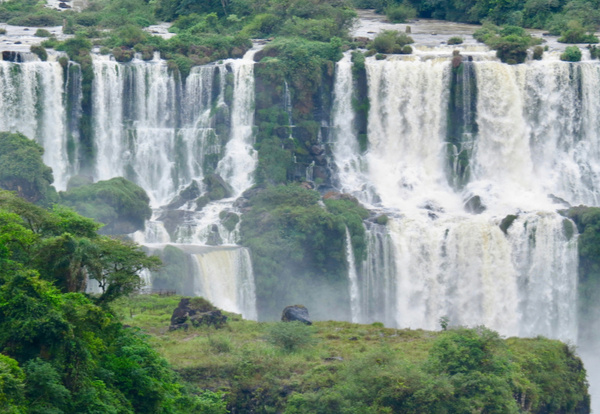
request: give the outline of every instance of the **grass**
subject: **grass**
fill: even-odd
[[[360,412],[385,412],[389,408],[402,412],[419,412],[423,403],[433,412],[441,407],[452,408],[454,403],[460,405],[461,378],[489,378],[477,377],[451,376],[433,355],[443,356],[446,350],[440,343],[453,344],[460,347],[473,346],[472,338],[494,338],[495,333],[485,330],[466,330],[432,331],[386,328],[380,323],[366,325],[335,321],[317,321],[310,327],[279,322],[259,322],[243,320],[240,315],[227,313],[228,321],[224,328],[204,327],[169,332],[170,317],[181,296],[137,295],[117,301],[112,308],[122,322],[148,333],[151,344],[167,359],[183,380],[201,389],[226,392],[229,407],[244,412],[273,413],[354,412],[356,403],[361,407]],[[541,338],[518,338],[498,339],[495,346],[481,348],[494,360],[501,361],[509,357],[510,370],[494,373],[507,390],[520,391],[534,406],[572,407],[578,404],[586,404],[587,386],[581,361],[573,354],[574,350],[560,342]],[[486,397],[477,393],[463,398],[482,398]],[[422,390],[435,385],[435,390],[428,394]],[[297,342],[296,346],[288,347],[290,338]],[[405,384],[396,390],[389,388],[395,384]],[[561,396],[557,397],[552,389],[561,389]],[[417,404],[415,409],[407,408],[411,404]],[[474,369],[484,371],[485,365]]]

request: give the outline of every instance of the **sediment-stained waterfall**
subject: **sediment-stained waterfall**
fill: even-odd
[[[374,224],[369,227],[367,259],[359,269],[360,303],[357,319],[363,322],[381,321],[392,326],[437,329],[441,317],[448,317],[451,324],[472,326],[484,324],[506,335],[532,336],[538,334],[573,342],[577,341],[577,238],[571,222],[555,212],[569,203],[597,205],[599,127],[597,116],[599,99],[597,89],[600,65],[592,62],[569,64],[553,59],[513,66],[505,65],[484,56],[453,68],[451,60],[430,54],[420,57],[392,57],[379,61],[369,57],[366,62],[369,104],[368,149],[364,156],[359,155],[356,134],[344,121],[352,118],[352,72],[348,56],[336,65],[333,153],[340,189],[354,195],[366,205],[389,216],[387,228]],[[457,143],[468,150],[459,158]],[[464,169],[447,168],[461,162]]]

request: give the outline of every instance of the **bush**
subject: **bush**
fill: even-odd
[[[37,37],[42,37],[47,38],[52,36],[52,35],[48,30],[42,29],[41,28],[36,30],[35,35]]]
[[[294,352],[302,348],[304,348],[314,344],[315,339],[313,337],[313,328],[297,321],[292,322],[279,322],[273,325],[268,329],[266,339],[268,342],[280,348],[286,352]]]
[[[461,44],[464,42],[463,38],[456,36],[454,36],[449,39],[447,43],[449,45],[456,45]]]
[[[414,43],[413,39],[405,33],[400,33],[397,31],[385,30],[380,33],[373,41],[368,49],[375,49],[379,53],[402,53],[402,48],[406,45]]]
[[[539,46],[535,46],[533,50],[533,59],[536,60],[542,60],[544,51],[544,48],[538,45]]]
[[[417,14],[417,10],[408,2],[404,2],[404,3],[396,5],[390,5],[385,9],[385,13],[387,17],[391,22],[398,23],[404,23],[409,20],[415,18]]]
[[[568,46],[562,54],[561,54],[560,58],[562,61],[573,62],[578,62],[581,60],[582,54],[580,49],[576,46]]]
[[[0,28],[0,35],[5,35],[7,32],[5,28]]]
[[[48,56],[47,53],[47,52],[44,47],[40,46],[36,46],[34,45],[30,47],[30,51],[35,54],[39,57],[41,61],[46,61]]]
[[[598,43],[599,39],[592,33],[588,33],[579,21],[570,21],[567,25],[568,28],[561,33],[561,36],[558,40],[559,42],[572,44],[577,43]]]

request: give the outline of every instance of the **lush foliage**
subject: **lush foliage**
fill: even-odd
[[[165,360],[152,349],[138,329],[125,329],[114,317],[107,304],[120,296],[131,293],[139,284],[138,270],[158,265],[156,258],[149,258],[135,246],[95,234],[98,224],[63,207],[49,211],[31,204],[9,192],[0,191],[0,407],[4,413],[163,413],[204,412],[223,413],[222,404],[220,411],[201,411],[219,403],[213,399],[206,401],[186,392]],[[103,293],[91,297],[84,293],[87,277],[95,279],[104,286]]]
[[[43,163],[42,158],[44,150],[39,144],[19,133],[0,132],[0,188],[12,191],[17,191],[20,196],[32,202],[47,204],[56,200],[56,194],[54,189],[51,185],[53,180],[52,170]]]
[[[527,56],[527,51],[529,47],[541,43],[541,40],[533,37],[522,28],[515,26],[506,26],[502,28],[489,24],[485,24],[472,35],[479,41],[483,42],[491,48],[497,51],[497,56],[502,62],[512,64],[523,63]]]
[[[505,340],[486,328],[469,329],[448,327],[444,332],[386,329],[382,324],[360,325],[343,322],[317,322],[311,327],[282,322],[262,323],[241,320],[232,314],[227,329],[200,328],[191,332],[161,332],[161,323],[169,323],[165,316],[171,313],[177,298],[131,297],[137,314],[131,318],[127,303],[122,301],[124,322],[146,328],[155,335],[154,341],[167,358],[173,362],[184,379],[203,388],[214,386],[225,392],[229,407],[240,412],[325,413],[470,413],[474,412],[511,413],[585,412],[589,405],[584,369],[572,349],[559,342],[543,338],[527,339],[512,338]],[[291,352],[285,350],[285,343],[294,348]]]
[[[100,230],[104,234],[120,234],[131,233],[144,227],[144,222],[151,217],[151,210],[149,206],[149,198],[143,189],[135,184],[121,177],[117,177],[106,181],[101,181],[91,184],[87,184],[74,187],[73,184],[75,180],[71,180],[68,192],[60,192],[60,202],[72,208],[79,213],[106,225]]]
[[[389,53],[406,54],[405,46],[414,42],[412,38],[406,34],[391,30],[385,30],[376,36],[372,43],[369,45],[369,49],[373,49],[380,53]]]
[[[580,49],[576,46],[568,46],[562,54],[561,53],[560,59],[564,61],[573,62],[578,62],[580,61],[582,57],[582,53]]]

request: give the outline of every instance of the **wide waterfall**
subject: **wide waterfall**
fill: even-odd
[[[568,65],[551,56],[545,60],[510,67],[482,55],[453,69],[450,58],[429,53],[405,58],[392,56],[384,60],[366,59],[367,88],[370,107],[368,118],[368,149],[363,155],[359,151],[357,133],[352,126],[352,100],[357,98],[348,54],[336,67],[332,150],[340,188],[391,219],[386,227],[373,224],[369,227],[367,260],[357,268],[359,286],[358,319],[363,322],[381,321],[391,326],[436,329],[442,316],[455,325],[486,325],[505,335],[542,335],[577,343],[577,238],[572,223],[556,210],[581,203],[597,205],[599,179],[598,126],[600,65],[589,62]]]

